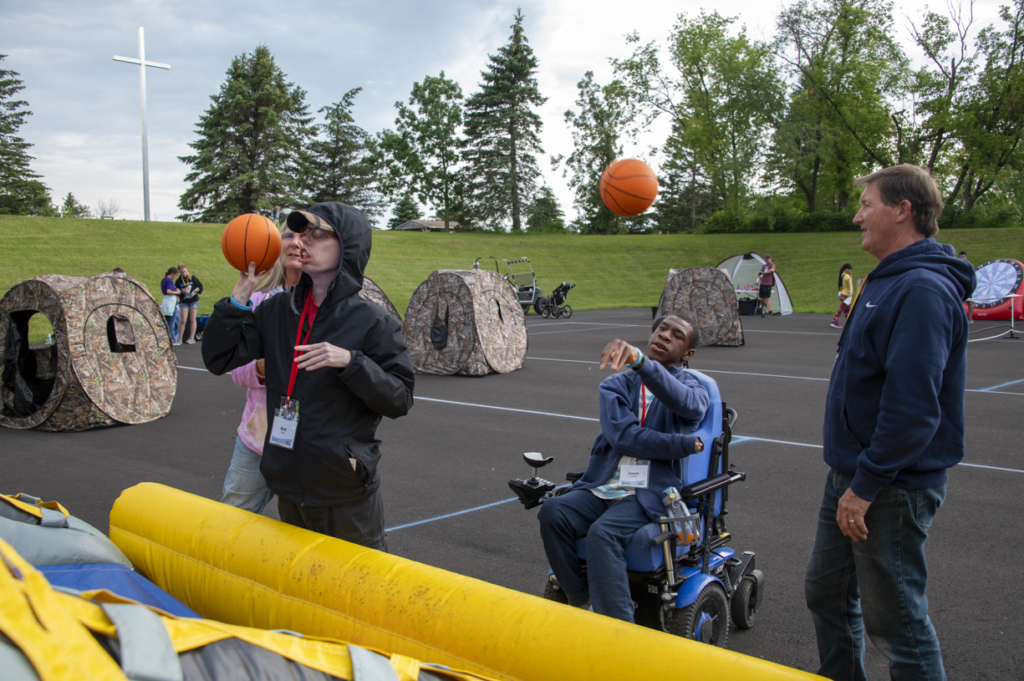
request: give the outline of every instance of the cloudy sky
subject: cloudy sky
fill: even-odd
[[[539,60],[538,85],[548,100],[542,111],[545,155],[571,154],[573,144],[562,114],[575,103],[577,81],[590,69],[602,84],[612,79],[608,58],[629,55],[624,36],[636,30],[644,41],[664,42],[678,13],[698,13],[702,7],[736,15],[753,38],[770,38],[782,2],[741,0],[725,5],[707,0],[616,2],[605,0],[492,1],[470,0],[384,0],[375,3],[344,0],[120,0],[0,0],[0,54],[8,55],[1,67],[18,72],[26,87],[21,94],[32,112],[20,134],[33,145],[34,167],[58,201],[70,191],[86,206],[113,199],[121,206],[120,218],[141,219],[143,212],[138,67],[112,60],[113,55],[138,58],[138,27],[145,27],[146,60],[171,64],[171,70],[147,69],[151,212],[153,220],[174,221],[188,168],[176,158],[189,152],[195,125],[220,87],[233,57],[266,43],[289,80],[306,90],[311,111],[339,100],[350,88],[363,87],[353,110],[358,124],[373,134],[394,124],[394,101],[407,99],[412,83],[444,70],[468,95],[476,91],[488,57],[507,41],[517,5],[524,11],[526,33]],[[573,214],[571,191],[544,157],[541,168],[570,218]],[[995,22],[998,0],[976,1],[976,27]],[[917,17],[924,2],[897,2],[901,38],[908,44],[905,15]],[[653,133],[628,152],[642,156],[660,140]]]

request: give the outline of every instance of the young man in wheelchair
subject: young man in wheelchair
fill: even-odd
[[[693,356],[699,340],[694,324],[675,315],[656,319],[645,353],[621,340],[614,340],[602,350],[600,369],[630,369],[605,379],[599,387],[601,433],[595,439],[586,471],[569,492],[545,500],[539,512],[540,530],[549,564],[571,606],[584,607],[591,602],[594,612],[634,623],[634,608],[627,575],[625,548],[635,531],[666,514],[661,495],[666,486],[682,487],[679,461],[705,446],[694,434],[709,408],[709,394],[699,381],[681,368]],[[587,540],[587,571],[577,555],[576,540],[585,536]]]

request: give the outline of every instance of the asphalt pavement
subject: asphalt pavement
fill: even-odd
[[[546,320],[528,315],[529,349],[524,370],[478,378],[417,375],[414,407],[407,417],[382,422],[377,434],[383,440],[381,470],[390,551],[397,555],[539,596],[548,571],[537,529],[536,511],[526,511],[515,501],[506,481],[530,474],[521,453],[534,450],[556,458],[542,473],[549,479],[561,480],[565,472],[584,466],[597,431],[597,386],[606,375],[596,364],[601,348],[614,337],[643,346],[650,334],[650,308],[580,311],[568,320]],[[818,665],[813,629],[803,598],[803,572],[811,549],[826,471],[820,447],[824,400],[839,333],[822,314],[743,319],[745,346],[699,348],[691,365],[716,379],[724,400],[739,413],[730,459],[748,478],[731,489],[727,522],[735,549],[754,551],[768,581],[754,628],[730,633],[729,648],[812,672]],[[1024,460],[1021,455],[1021,416],[1024,403],[1024,338],[974,342],[970,345],[967,402],[967,458],[950,475],[946,500],[931,529],[927,550],[931,612],[950,679],[1004,679],[1024,677],[1024,636],[1013,621],[1022,608],[1013,551],[1024,534]],[[74,433],[0,430],[3,492],[24,492],[63,503],[72,513],[106,531],[111,506],[121,490],[146,480],[218,500],[245,397],[228,376],[216,377],[204,370],[199,346],[178,346],[178,389],[170,415],[153,423]],[[869,678],[888,678],[884,658],[869,644]],[[971,327],[978,339],[990,335],[980,321]],[[985,563],[982,553],[1009,550]]]

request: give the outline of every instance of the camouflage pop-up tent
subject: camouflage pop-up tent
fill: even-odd
[[[670,269],[668,277],[659,304],[657,315],[685,314],[698,325],[702,345],[743,346],[744,340],[736,294],[732,283],[724,272],[710,267],[696,267],[683,270]]]
[[[479,376],[493,372],[506,373],[522,368],[525,361],[527,342],[524,314],[514,291],[500,275],[492,271],[436,270],[415,291],[410,300],[404,324],[404,336],[416,370],[422,373],[445,375],[459,374]]]
[[[54,431],[77,431],[119,423],[138,424],[161,418],[169,412],[176,390],[176,362],[165,320],[156,302],[143,285],[118,269],[91,277],[43,276],[24,281],[12,287],[0,301],[0,347],[4,352],[0,398],[0,425],[12,428]],[[38,313],[45,315],[53,327],[53,344],[30,349],[28,334],[30,317]]]
[[[377,284],[367,277],[363,278],[363,286],[359,293],[359,296],[384,308],[401,323],[402,319],[401,315],[385,293]]]

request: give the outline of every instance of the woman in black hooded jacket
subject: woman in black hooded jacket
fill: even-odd
[[[270,423],[260,469],[270,489],[279,496],[279,511],[283,521],[385,551],[383,506],[377,469],[381,448],[375,432],[382,416],[397,418],[407,413],[413,402],[414,371],[399,323],[382,308],[358,296],[371,249],[371,231],[364,215],[352,206],[326,202],[289,214],[284,238],[300,239],[303,275],[289,294],[274,296],[252,311],[247,301],[257,281],[252,268],[240,277],[231,296],[218,302],[206,327],[202,349],[206,368],[219,375],[263,356]],[[293,433],[288,433],[287,417],[298,413]]]

